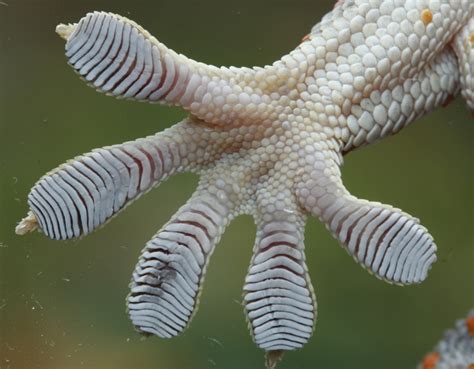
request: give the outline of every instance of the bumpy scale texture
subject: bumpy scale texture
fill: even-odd
[[[194,61],[167,48],[136,23],[117,15],[101,12],[90,13],[76,24],[58,26],[57,31],[66,41],[66,55],[70,64],[87,83],[99,91],[117,97],[179,106],[190,112],[189,118],[153,136],[95,150],[71,160],[48,173],[37,182],[28,197],[31,213],[16,227],[19,234],[38,228],[52,239],[64,240],[90,233],[140,196],[175,173],[190,171],[200,174],[199,186],[193,196],[145,246],[134,272],[128,302],[128,314],[139,331],[164,337],[174,337],[186,328],[195,310],[209,258],[229,222],[239,214],[252,214],[258,227],[254,251],[244,286],[244,306],[254,340],[260,348],[273,353],[302,347],[312,335],[316,318],[316,301],[305,261],[304,246],[304,228],[308,214],[317,217],[357,262],[379,278],[402,285],[422,282],[435,258],[436,247],[431,236],[416,218],[390,206],[357,198],[343,186],[340,169],[344,154],[394,133],[446,102],[460,91],[470,107],[474,111],[474,3],[469,0],[353,1],[337,1],[333,10],[318,23],[295,50],[269,66],[249,68],[219,68]]]
[[[422,362],[417,369],[474,369],[474,310],[472,310],[465,319],[461,319],[456,322],[454,329],[450,329],[445,332],[443,338],[436,346],[433,351],[427,354]]]

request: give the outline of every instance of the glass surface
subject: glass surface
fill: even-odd
[[[179,109],[116,100],[94,92],[66,64],[63,41],[53,31],[59,22],[76,22],[90,10],[107,10],[129,17],[143,26],[167,46],[197,60],[218,65],[265,65],[291,50],[331,6],[330,1],[289,0],[189,1],[71,1],[47,0],[37,1],[1,0],[0,9],[0,368],[24,369],[129,368],[152,369],[211,368],[263,368],[263,353],[251,342],[241,304],[242,288],[256,229],[250,216],[241,216],[230,225],[211,259],[198,312],[187,331],[171,341],[155,338],[141,339],[127,318],[124,303],[132,270],[144,244],[190,196],[198,180],[194,175],[181,175],[171,178],[98,231],[83,239],[67,242],[51,241],[38,232],[22,237],[14,235],[15,224],[27,213],[27,192],[41,175],[72,157],[92,149],[149,135],[173,124],[186,115]],[[371,276],[352,260],[317,220],[311,219],[306,229],[307,261],[317,296],[319,316],[314,336],[302,350],[287,354],[279,368],[397,369],[414,367],[458,317],[463,317],[474,304],[473,185],[473,144],[474,124],[462,100],[458,98],[447,107],[438,109],[399,134],[346,156],[343,171],[345,185],[357,196],[398,206],[421,220],[435,238],[439,257],[424,284],[407,287],[392,286]]]

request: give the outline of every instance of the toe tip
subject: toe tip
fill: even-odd
[[[76,24],[60,24],[56,26],[55,32],[63,39],[67,41],[70,37],[70,36],[73,32],[75,30]]]
[[[266,352],[265,361],[266,369],[275,369],[278,363],[282,360],[284,352],[283,350],[272,350]]]
[[[38,223],[36,218],[34,214],[30,211],[25,218],[22,219],[15,229],[15,233],[18,235],[24,235],[37,229],[38,227]]]

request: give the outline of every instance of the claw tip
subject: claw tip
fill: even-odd
[[[22,219],[15,229],[15,233],[18,235],[24,235],[37,229],[38,225],[37,220],[34,214],[30,211],[29,211],[26,217]]]
[[[265,361],[266,369],[275,369],[278,363],[282,360],[284,352],[283,350],[271,350],[273,351],[268,351],[266,352]]]
[[[67,41],[74,30],[76,26],[76,24],[60,24],[58,25],[57,25],[55,30],[58,35],[63,39]]]

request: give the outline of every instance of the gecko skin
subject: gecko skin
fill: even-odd
[[[220,68],[194,61],[167,48],[136,23],[117,15],[101,12],[90,13],[76,24],[58,26],[57,31],[66,41],[66,55],[71,66],[96,90],[116,97],[179,106],[189,111],[189,117],[156,135],[117,145],[100,148],[69,161],[48,173],[35,184],[28,197],[31,213],[17,226],[17,233],[22,234],[37,228],[53,239],[64,240],[89,234],[146,192],[173,174],[189,171],[200,175],[198,188],[191,198],[145,246],[134,271],[127,303],[130,319],[140,332],[165,337],[175,337],[187,327],[197,307],[200,290],[210,256],[229,222],[239,214],[252,214],[257,226],[256,240],[244,287],[244,307],[252,335],[257,345],[272,355],[302,347],[312,335],[316,319],[316,301],[305,261],[304,230],[308,214],[317,217],[356,261],[378,278],[401,285],[421,283],[436,258],[433,238],[417,219],[392,206],[357,198],[344,187],[340,170],[344,154],[397,132],[461,92],[470,110],[474,111],[474,3],[469,0],[400,0],[374,1],[340,1],[311,31],[297,48],[269,66],[249,68]]]
[[[444,332],[443,337],[432,351],[428,353],[420,364],[417,369],[474,369],[474,310],[470,310],[466,318],[457,320],[454,328]]]

